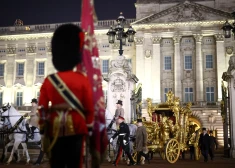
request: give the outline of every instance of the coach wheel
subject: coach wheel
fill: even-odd
[[[165,148],[165,152],[166,160],[170,163],[174,163],[178,160],[180,153],[180,145],[176,139],[170,139],[166,144]]]

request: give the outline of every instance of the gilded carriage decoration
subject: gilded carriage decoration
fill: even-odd
[[[149,151],[158,151],[163,160],[164,159],[170,163],[174,163],[179,159],[180,153],[185,151],[190,148],[194,148],[195,158],[198,161],[200,154],[198,146],[198,142],[201,131],[200,127],[192,122],[191,117],[192,113],[191,108],[192,104],[190,102],[186,104],[183,108],[180,104],[180,99],[173,94],[171,90],[167,94],[167,102],[155,105],[153,104],[151,99],[147,98],[147,105],[148,103],[147,111],[149,115],[152,119],[152,121],[143,121],[143,124],[146,128],[148,136],[148,144],[147,146]]]
[[[114,80],[112,84],[111,82],[111,91],[114,92],[125,92],[126,90],[125,82],[121,79],[118,77],[116,77],[118,78]]]

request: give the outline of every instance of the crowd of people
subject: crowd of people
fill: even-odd
[[[117,108],[115,112],[115,116],[117,127],[119,127],[118,130],[110,140],[111,143],[118,135],[118,144],[119,146],[118,153],[114,162],[113,163],[114,166],[118,166],[117,165],[120,159],[120,157],[122,153],[122,149],[124,150],[126,155],[127,155],[130,162],[129,166],[132,165],[136,165],[134,164],[140,165],[141,156],[143,156],[148,162],[149,163],[150,158],[149,158],[147,146],[147,134],[145,126],[143,126],[142,119],[137,119],[137,124],[138,128],[136,132],[135,139],[135,147],[137,154],[137,163],[135,163],[131,155],[130,156],[129,144],[128,146],[129,140],[129,130],[124,118],[124,110],[121,105],[123,105],[121,100],[118,100],[117,104]],[[216,139],[213,135],[213,131],[209,131],[209,135],[207,132],[206,128],[202,128],[202,132],[200,135],[199,141],[198,143],[205,162],[209,161],[208,160],[208,154],[213,162],[214,158],[214,154],[215,150],[216,149],[218,148],[218,144]],[[190,145],[190,158],[193,159],[194,153],[194,147]]]

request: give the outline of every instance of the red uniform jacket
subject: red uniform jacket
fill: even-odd
[[[63,72],[59,72],[57,73],[67,86],[80,101],[83,106],[85,110],[84,114],[85,116],[85,120],[77,111],[73,110],[69,111],[64,115],[63,119],[63,123],[66,126],[62,136],[77,134],[88,134],[88,128],[93,126],[94,115],[94,111],[92,93],[92,89],[88,80],[83,74],[71,71],[65,71]],[[67,103],[61,96],[51,83],[47,77],[42,86],[40,91],[39,106],[43,106],[45,110],[44,111],[45,115],[48,116],[49,124],[50,126],[49,131],[49,135],[53,137],[55,133],[53,132],[58,124],[58,112],[47,112],[49,101],[52,106]],[[44,124],[44,120],[40,116],[39,124],[42,125]],[[41,116],[43,115],[41,110],[39,110],[39,115]],[[64,113],[65,114],[66,110]]]

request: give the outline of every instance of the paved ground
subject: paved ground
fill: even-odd
[[[140,167],[153,168],[234,168],[235,166],[235,159],[232,159],[224,158],[220,155],[217,155],[214,161],[209,161],[206,163],[204,163],[202,158],[198,161],[193,161],[187,158],[184,160],[179,160],[174,164],[170,164],[163,160],[158,157],[155,157],[153,160],[152,159],[150,164],[146,164],[141,166],[130,166],[132,167],[136,167],[136,168]],[[30,168],[34,167],[41,168],[49,168],[49,165],[47,161],[45,161],[39,166],[33,166],[31,162],[29,165],[25,165],[25,162],[22,161],[19,163],[18,164],[13,161],[10,165],[6,165],[2,163],[0,163],[0,167],[3,168]],[[111,168],[113,167],[111,163],[106,162],[102,164],[101,168]],[[118,167],[125,168],[130,167],[126,165],[124,161],[121,161],[118,166]],[[35,159],[31,156],[32,159],[34,160]]]

